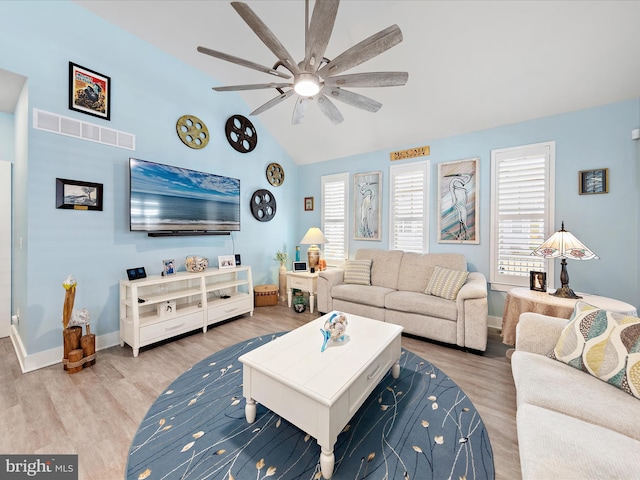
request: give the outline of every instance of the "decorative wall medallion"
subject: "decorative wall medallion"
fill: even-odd
[[[272,186],[280,186],[284,181],[285,176],[284,169],[277,163],[270,163],[266,170],[266,175],[267,179]]]
[[[193,149],[199,149],[203,148],[208,144],[209,138],[209,133],[205,124],[197,117],[193,115],[184,115],[179,118],[176,124],[176,130],[179,137],[184,144]]]
[[[226,136],[228,141],[233,148],[239,152],[244,153],[248,153],[255,149],[257,142],[257,131],[251,122],[245,117],[241,115],[232,115],[227,121],[225,127]]]
[[[265,189],[259,189],[252,194],[250,208],[251,212],[255,219],[262,222],[267,222],[273,219],[276,213],[276,201],[272,193]]]

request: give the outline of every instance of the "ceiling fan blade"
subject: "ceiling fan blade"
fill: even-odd
[[[262,41],[276,56],[283,64],[285,67],[295,74],[300,73],[300,68],[286,49],[269,28],[260,19],[247,4],[240,2],[231,2],[232,6],[247,24]]]
[[[326,79],[331,76],[336,75],[365,62],[391,48],[401,42],[403,38],[400,28],[396,25],[393,25],[371,36],[350,48],[324,66],[318,71],[319,75]]]
[[[293,85],[289,83],[264,83],[262,84],[253,84],[239,85],[219,87],[213,87],[213,90],[220,92],[236,91],[253,90],[273,88],[278,89],[289,87]]]
[[[297,125],[301,123],[304,117],[308,103],[308,97],[299,96],[299,97],[296,101],[296,105],[295,105],[292,117],[292,124]]]
[[[369,73],[362,73],[334,76],[327,78],[324,82],[326,86],[345,87],[377,87],[398,86],[405,85],[408,80],[408,72],[371,72]]]
[[[261,113],[278,104],[295,93],[296,92],[292,89],[270,100],[249,114],[252,115],[257,115]]]
[[[337,100],[355,107],[371,112],[375,113],[381,108],[382,104],[372,99],[365,96],[336,87],[325,87],[322,92],[332,99]]]
[[[337,108],[324,94],[320,93],[314,98],[317,102],[320,109],[331,121],[334,124],[339,124],[345,119]]]
[[[313,74],[317,71],[326,50],[334,26],[340,0],[323,0],[321,1],[316,1],[310,23],[305,48],[305,58],[302,65],[302,70]]]
[[[289,74],[278,71],[274,69],[237,57],[201,46],[197,46],[197,51],[201,53],[205,54],[236,64],[259,71],[286,79],[291,78]]]

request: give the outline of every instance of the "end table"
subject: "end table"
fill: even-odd
[[[292,307],[292,289],[298,289],[309,294],[309,302],[310,312],[313,313],[314,309],[315,295],[317,291],[317,283],[318,273],[287,271],[287,294],[288,306]]]

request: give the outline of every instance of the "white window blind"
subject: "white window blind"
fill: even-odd
[[[389,242],[391,249],[423,253],[428,251],[427,243],[428,235],[428,173],[429,161],[390,167],[390,236]]]
[[[348,217],[347,212],[349,191],[348,188],[349,173],[321,176],[322,204],[322,225],[321,229],[328,241],[323,247],[324,253],[324,258],[328,265],[338,266],[343,265],[348,255],[348,241],[347,237],[348,225]]]
[[[506,288],[510,286],[529,286],[529,271],[547,271],[546,261],[539,257],[532,256],[531,252],[549,237],[553,229],[553,171],[555,151],[555,142],[538,144],[492,151],[492,225],[491,248],[491,279],[492,287],[502,284]],[[553,277],[553,272],[548,271],[549,282]]]

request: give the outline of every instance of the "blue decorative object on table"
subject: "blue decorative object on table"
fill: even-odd
[[[343,341],[347,325],[347,319],[345,314],[341,312],[334,312],[325,323],[324,328],[320,330],[323,334],[324,338],[323,344],[321,348],[321,352],[324,352],[329,341]]]

